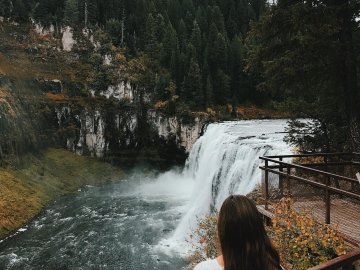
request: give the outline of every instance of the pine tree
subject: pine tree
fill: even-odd
[[[189,75],[190,70],[199,73],[201,78],[200,82],[202,91],[196,91],[196,96],[203,96],[204,100],[201,107],[213,103],[214,105],[221,104],[228,100],[247,99],[248,94],[259,98],[258,92],[255,93],[253,85],[258,82],[258,76],[247,76],[242,72],[244,55],[239,58],[239,51],[243,50],[245,46],[239,44],[242,38],[248,36],[249,21],[260,19],[266,7],[266,0],[110,0],[17,0],[0,0],[0,15],[8,12],[9,16],[27,19],[36,5],[35,13],[32,18],[41,22],[45,26],[54,25],[58,32],[61,27],[69,24],[74,27],[75,33],[85,27],[106,30],[106,39],[111,38],[108,45],[108,49],[113,45],[124,48],[129,59],[140,55],[144,52],[151,57],[152,68],[157,79],[166,73],[172,76],[168,79],[175,83],[177,94],[184,89],[184,82],[197,81]],[[279,6],[286,8],[293,3],[302,4],[301,0],[279,0]],[[226,86],[221,99],[216,98],[222,86]],[[195,101],[195,95],[192,91],[190,100],[188,95],[183,98],[191,102]],[[197,102],[200,106],[201,102],[198,97]]]
[[[165,24],[164,17],[159,13],[158,13],[155,19],[156,29],[156,37],[158,41],[161,41],[163,39],[165,31]]]
[[[179,28],[177,32],[178,33],[180,49],[183,52],[186,48],[186,46],[188,38],[188,32],[184,21],[181,19],[179,24]]]
[[[26,8],[25,3],[21,0],[12,0],[8,6],[12,12],[11,15],[11,17],[17,21],[22,22],[27,21],[28,19],[27,11]]]
[[[184,20],[187,32],[186,30],[186,32],[190,34],[192,30],[193,26],[194,19],[195,19],[194,15],[190,12],[187,12],[185,17]]]
[[[169,68],[171,65],[171,61],[175,61],[176,60],[171,60],[173,56],[173,53],[178,51],[179,49],[177,34],[175,30],[172,26],[170,22],[166,28],[163,41],[163,48],[162,63],[163,63],[165,67]],[[176,54],[177,53],[175,53],[174,58]]]
[[[65,1],[64,14],[64,20],[65,24],[69,24],[73,25],[77,23],[79,20],[79,19],[78,0],[67,0]]]
[[[246,0],[239,0],[237,9],[238,19],[237,24],[240,28],[242,35],[246,34],[249,28],[249,12],[248,1]]]
[[[359,65],[355,60],[355,48],[359,49],[359,45],[353,41],[354,33],[359,32],[359,25],[354,23],[354,18],[359,11],[360,7],[355,5],[355,1],[344,1],[338,0],[325,2],[321,5],[313,5],[311,1],[296,1],[282,0],[260,19],[259,23],[254,26],[248,38],[249,42],[257,42],[256,46],[251,47],[247,69],[259,72],[264,76],[264,82],[260,83],[258,87],[271,93],[280,100],[287,100],[288,108],[309,118],[315,119],[321,125],[313,126],[314,134],[308,137],[313,139],[327,134],[329,143],[325,148],[321,142],[317,149],[336,151],[343,151],[344,147],[360,150],[360,132],[358,124],[360,120],[359,110],[354,108],[359,104],[358,80],[356,71]],[[308,139],[299,133],[297,137],[305,141]],[[344,130],[341,126],[346,126],[346,136],[344,136]],[[347,145],[346,140],[353,142]],[[318,142],[324,141],[319,138]],[[286,27],[283,26],[286,21]]]
[[[216,104],[225,105],[230,99],[230,77],[226,74],[225,74],[223,70],[219,69],[218,69],[216,74],[215,79],[213,82],[213,86],[214,98],[216,102]]]
[[[204,99],[205,101],[205,107],[207,108],[213,105],[213,87],[211,81],[210,75],[208,75],[206,80],[205,95]]]
[[[173,50],[171,54],[170,65],[170,72],[176,83],[176,85],[180,85],[182,80],[181,74],[179,70],[180,60],[179,61],[180,56],[180,52],[178,46],[177,48]]]
[[[195,48],[198,59],[198,61],[200,61],[202,53],[202,42],[201,31],[198,24],[197,23],[196,19],[193,24],[193,26],[192,33],[190,38],[190,42],[193,46]]]
[[[190,63],[189,69],[184,81],[183,92],[183,96],[187,102],[191,105],[192,108],[199,107],[203,108],[204,104],[204,98],[202,88],[202,81],[200,69],[198,64],[196,58],[191,58]]]
[[[79,19],[83,27],[87,28],[88,27],[93,26],[97,24],[97,5],[96,0],[78,0],[79,14]]]
[[[146,45],[145,50],[148,55],[154,59],[158,59],[159,55],[159,45],[156,34],[157,34],[157,29],[155,20],[152,14],[150,13],[146,22]]]
[[[224,19],[223,14],[221,12],[220,8],[217,6],[216,5],[213,9],[212,13],[213,18],[212,19],[216,26],[219,32],[224,35],[226,34]]]
[[[7,18],[11,17],[11,15],[12,9],[10,0],[0,0],[0,16]]]
[[[180,6],[179,0],[170,0],[168,6],[167,13],[168,17],[172,24],[175,29],[179,26],[181,15],[179,11],[181,9]]]
[[[227,58],[228,45],[224,37],[221,33],[216,33],[216,28],[212,28],[211,31],[215,31],[210,34],[209,35],[209,47],[209,58],[210,70],[212,73],[212,75],[214,75],[217,69],[220,68],[224,70],[228,69],[227,68],[227,62],[228,56]]]
[[[207,32],[208,24],[207,19],[206,21],[206,16],[205,11],[203,7],[199,6],[197,9],[195,17],[198,24],[200,28],[201,32]]]
[[[244,102],[248,101],[249,96],[248,98],[247,94],[248,90],[245,83],[246,80],[244,71],[244,67],[245,49],[239,36],[236,36],[231,43],[230,47],[229,66],[231,82],[231,98],[233,103],[233,107],[235,107],[239,101]]]
[[[229,17],[228,18],[226,22],[226,27],[228,35],[228,36],[230,40],[234,38],[234,37],[237,33],[238,26],[237,25],[235,21],[231,16]]]
[[[188,14],[192,16],[195,14],[195,8],[192,0],[183,0],[182,3],[181,7],[182,11],[183,17],[186,17]],[[192,20],[193,22],[193,19]]]
[[[122,25],[120,21],[116,19],[111,19],[106,22],[106,32],[109,34],[114,45],[118,46],[121,45],[122,29]]]
[[[257,21],[259,20],[261,15],[265,12],[266,8],[266,1],[264,0],[250,0],[250,4],[255,13],[255,17]]]
[[[215,49],[218,37],[218,31],[214,23],[212,23],[209,30],[208,41],[208,47],[207,45],[208,51],[208,61],[210,73],[214,76],[217,68],[217,62],[216,53]]]

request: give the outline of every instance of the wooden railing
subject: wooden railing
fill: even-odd
[[[259,158],[265,162],[260,168],[264,171],[263,183],[263,198],[266,206],[262,210],[269,219],[272,215],[270,209],[273,202],[274,198],[270,196],[270,174],[278,176],[278,180],[277,197],[292,196],[292,189],[291,182],[299,184],[297,187],[306,185],[314,189],[323,191],[310,193],[310,196],[323,196],[322,200],[325,202],[325,216],[324,221],[329,225],[331,221],[331,205],[332,195],[338,195],[333,197],[349,200],[360,203],[360,185],[359,180],[351,177],[356,175],[347,176],[331,172],[331,168],[350,166],[357,169],[353,171],[360,171],[360,153],[317,153],[315,154],[283,155],[277,156],[268,156]],[[321,264],[308,270],[349,270],[360,269],[360,266],[355,267],[356,262],[360,263],[360,249]],[[291,163],[295,158],[298,159],[296,163]],[[313,158],[320,162],[314,162]],[[305,158],[306,162],[298,162],[304,160]],[[287,163],[285,159],[290,159]],[[340,186],[347,187],[349,188],[343,188]],[[320,168],[325,167],[325,170]]]
[[[269,173],[271,173],[279,176],[279,190],[280,196],[284,196],[284,182],[286,182],[288,195],[291,195],[291,180],[311,186],[324,191],[325,213],[325,223],[330,224],[331,218],[331,195],[338,195],[360,202],[360,194],[352,191],[342,189],[338,186],[331,185],[331,180],[337,183],[341,181],[350,183],[352,187],[359,186],[359,181],[356,179],[313,168],[317,166],[344,166],[346,165],[359,166],[360,162],[353,160],[360,157],[360,153],[320,153],[318,154],[286,155],[261,157],[259,158],[265,162],[264,166],[259,167],[265,172],[263,186],[263,195],[265,202],[265,209],[268,209],[270,197],[269,192]],[[288,158],[309,158],[311,157],[322,157],[325,162],[318,163],[296,164],[288,162],[284,162],[283,159]],[[296,175],[296,173],[292,173],[292,170],[296,172],[302,172],[302,175],[315,174],[326,180],[321,183],[305,177]],[[333,159],[336,157],[341,160],[334,162],[330,162],[329,159]],[[345,156],[351,159],[344,159]]]
[[[315,267],[308,269],[311,270],[340,270],[338,269],[347,270],[351,270],[355,269],[354,263],[355,263],[360,260],[360,250],[357,250],[329,261],[323,263]]]

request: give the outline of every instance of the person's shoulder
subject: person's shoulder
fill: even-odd
[[[195,266],[194,270],[218,270],[223,268],[219,266],[219,264],[214,260],[208,260],[200,263]]]

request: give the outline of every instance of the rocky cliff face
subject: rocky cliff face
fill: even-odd
[[[145,147],[157,148],[161,157],[161,151],[174,151],[174,155],[182,155],[181,162],[185,159],[192,146],[200,135],[206,118],[194,115],[191,119],[184,119],[178,116],[168,116],[156,110],[146,110],[146,124],[148,128],[145,134],[140,134],[141,130],[139,118],[139,108],[132,106],[129,97],[129,92],[124,93],[123,89],[118,88],[119,92],[112,93],[120,100],[115,100],[110,97],[90,97],[81,103],[75,102],[48,102],[48,100],[34,99],[32,104],[13,93],[18,84],[2,77],[0,87],[0,160],[6,157],[48,146],[62,146],[80,155],[89,155],[95,157],[116,159],[119,153],[137,149],[141,143],[141,137],[145,136],[149,138]],[[50,88],[60,92],[62,81],[37,80],[30,83],[25,87],[36,87],[40,93]]]
[[[106,153],[112,150],[109,142],[107,138],[107,129],[115,130],[118,136],[116,138],[119,148],[128,148],[132,146],[137,146],[137,139],[135,134],[138,124],[136,114],[123,114],[119,112],[115,112],[113,116],[114,121],[110,125],[106,122],[103,112],[96,110],[91,111],[85,108],[79,112],[73,113],[69,107],[56,108],[58,122],[60,127],[70,118],[75,119],[79,132],[66,138],[66,147],[80,155],[87,154],[97,157],[104,157]],[[156,135],[165,142],[172,143],[187,154],[201,134],[205,122],[204,118],[195,115],[192,123],[184,123],[182,119],[177,117],[168,117],[161,113],[154,111],[149,111],[148,116],[149,122],[155,130]]]
[[[44,138],[42,131],[46,130],[47,126],[42,116],[37,111],[35,106],[30,103],[25,104],[22,99],[19,98],[18,93],[23,91],[23,88],[27,88],[27,83],[25,82],[20,83],[9,78],[0,73],[0,166],[5,165],[9,162],[13,162],[17,159],[17,155],[33,150],[39,147],[39,140],[43,140],[44,145],[47,144],[47,139]],[[13,91],[15,87],[18,91]]]
[[[154,110],[149,112],[149,117],[150,121],[154,124],[160,137],[168,139],[175,136],[175,140],[177,144],[183,148],[187,153],[189,153],[193,145],[202,133],[204,125],[207,119],[203,116],[198,116],[194,115],[190,122],[186,121],[182,118],[177,116],[167,116]]]
[[[139,137],[138,130],[141,129],[138,117],[139,112],[136,107],[130,108],[125,108],[120,106],[104,108],[99,105],[89,104],[83,107],[60,106],[56,107],[57,121],[60,129],[66,129],[69,125],[75,127],[75,132],[70,135],[66,135],[66,147],[71,150],[81,155],[86,154],[93,156],[102,158],[115,150],[123,150],[139,146]],[[160,140],[166,144],[172,144],[185,154],[189,153],[193,145],[200,135],[203,127],[206,121],[206,117],[193,115],[190,120],[186,121],[180,117],[176,116],[168,116],[156,110],[147,110],[146,117],[146,123],[150,126],[149,131],[153,134],[145,134],[146,136],[153,137],[149,144],[155,143]],[[108,87],[112,90],[100,94],[109,100],[113,97],[120,102],[132,103],[136,94],[129,83],[122,82],[116,87]]]
[[[26,152],[37,148],[57,145],[65,147],[80,155],[88,155],[113,161],[129,159],[149,159],[182,162],[200,134],[207,117],[194,115],[184,117],[166,114],[154,109],[154,91],[141,86],[139,82],[144,72],[141,60],[139,66],[136,61],[130,62],[119,52],[101,44],[90,30],[84,30],[75,34],[71,28],[63,27],[56,38],[52,25],[47,29],[38,24],[22,26],[8,24],[0,34],[0,59],[0,159],[7,155],[18,154],[20,149]]]

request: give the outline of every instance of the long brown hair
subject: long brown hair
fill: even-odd
[[[253,202],[245,196],[236,195],[232,195],[225,200],[220,210],[218,224],[218,234],[222,253],[224,261],[224,270],[274,270],[281,269],[279,255],[272,245],[268,236],[267,236],[261,216]]]

